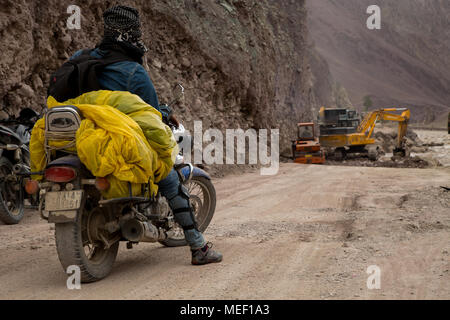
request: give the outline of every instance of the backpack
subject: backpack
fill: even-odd
[[[80,56],[66,62],[56,71],[50,76],[50,84],[47,93],[47,95],[55,98],[58,102],[62,102],[71,99],[75,98],[87,92],[101,90],[101,88],[98,82],[98,75],[104,67],[114,63],[125,61],[134,61],[133,59],[117,51],[110,51],[102,58],[97,58],[90,55],[93,49],[83,50]]]

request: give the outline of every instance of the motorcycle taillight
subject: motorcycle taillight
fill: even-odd
[[[58,183],[67,182],[71,181],[75,179],[77,175],[75,170],[73,168],[69,167],[62,167],[54,166],[56,167],[51,167],[47,169],[46,169],[44,174],[47,181],[56,182]]]

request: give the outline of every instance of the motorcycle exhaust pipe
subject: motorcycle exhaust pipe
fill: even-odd
[[[132,242],[156,242],[161,240],[165,240],[167,237],[166,233],[162,230],[159,229],[150,222],[142,222],[135,219],[131,219],[126,221],[121,228],[122,233],[123,237]]]

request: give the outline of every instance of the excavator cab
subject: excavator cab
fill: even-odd
[[[293,148],[293,158],[294,162],[298,163],[307,164],[323,164],[325,161],[325,156],[318,139],[315,134],[314,123],[298,123],[298,135],[297,139],[293,141],[292,150]]]

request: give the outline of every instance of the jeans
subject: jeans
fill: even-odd
[[[162,180],[158,184],[160,193],[168,200],[170,208],[174,210],[181,208],[187,208],[190,206],[190,202],[180,194],[180,181],[177,173],[173,168],[168,176]],[[198,249],[204,247],[206,243],[204,237],[198,230],[194,229],[184,230],[185,238],[192,250]],[[186,227],[194,224],[191,213],[187,210],[180,213],[174,214],[175,221],[183,227]]]

